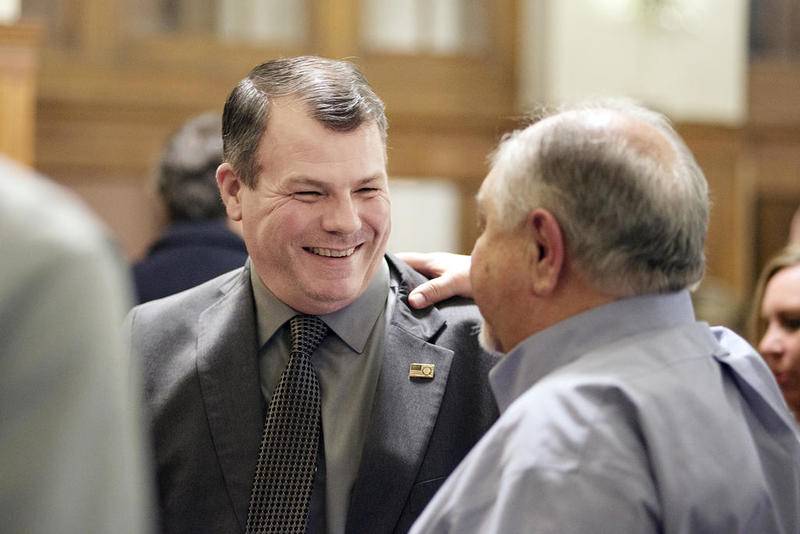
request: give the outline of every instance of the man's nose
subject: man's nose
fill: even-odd
[[[322,224],[325,231],[334,233],[347,234],[351,234],[357,232],[361,227],[361,219],[357,205],[350,196],[343,198],[331,198],[327,205],[323,214]]]

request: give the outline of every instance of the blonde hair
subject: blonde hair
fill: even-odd
[[[766,287],[770,279],[781,270],[800,264],[800,244],[790,244],[783,249],[766,264],[759,277],[754,295],[748,330],[752,344],[756,345],[763,336],[766,330],[766,323],[761,316],[761,309]]]

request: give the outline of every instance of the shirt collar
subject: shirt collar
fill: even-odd
[[[389,290],[389,266],[383,259],[366,290],[351,304],[332,313],[320,316],[327,326],[354,351],[361,355],[375,323],[385,308]],[[250,277],[254,298],[260,347],[265,343],[289,320],[300,313],[278,299],[263,283],[248,259],[250,270]]]
[[[571,317],[527,338],[509,352],[490,373],[491,386],[501,412],[539,380],[554,370],[570,363],[594,348],[634,335],[651,330],[668,328],[683,324],[694,322],[694,313],[688,290],[675,293],[644,295],[617,300]]]

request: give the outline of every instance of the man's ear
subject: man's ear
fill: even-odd
[[[245,186],[231,165],[224,161],[217,169],[216,174],[216,179],[221,196],[222,201],[225,206],[229,218],[234,221],[241,221],[242,217],[241,198],[241,194],[242,190]]]
[[[536,295],[542,297],[549,296],[557,287],[563,271],[565,258],[565,244],[559,223],[552,213],[544,209],[539,208],[530,212],[527,218],[526,225],[529,238],[532,246],[530,271],[532,275],[531,288]]]

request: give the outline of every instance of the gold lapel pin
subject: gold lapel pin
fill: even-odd
[[[435,365],[428,363],[411,363],[409,373],[409,378],[419,378],[430,379],[434,378]]]

